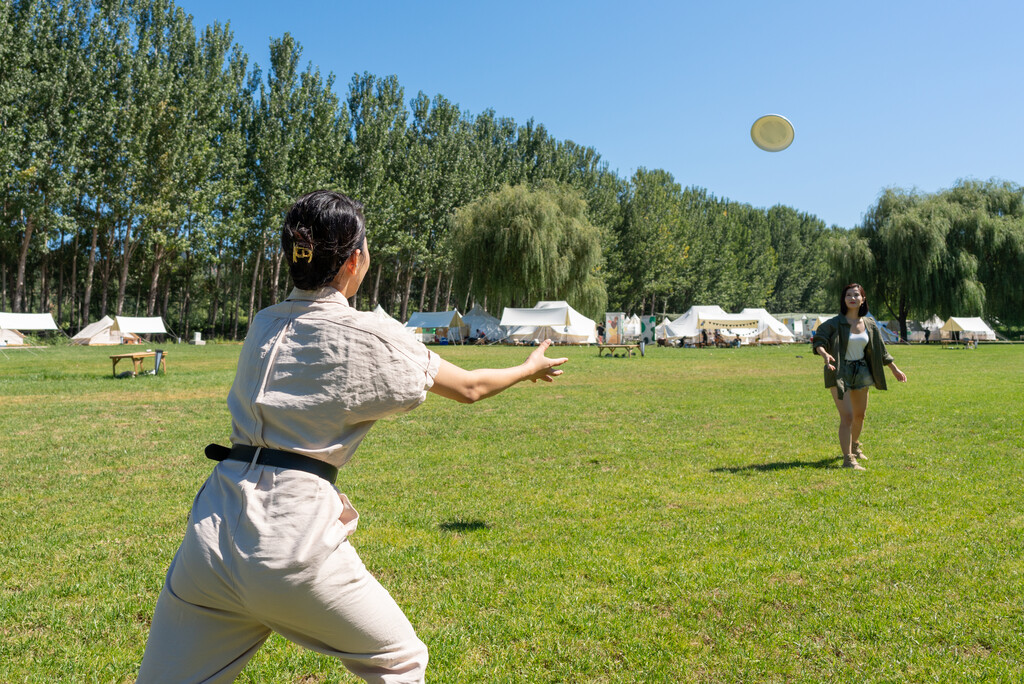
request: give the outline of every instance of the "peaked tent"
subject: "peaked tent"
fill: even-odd
[[[702,319],[723,317],[727,315],[723,309],[716,305],[693,305],[683,314],[663,328],[666,340],[676,340],[681,339],[685,342],[697,342],[700,337]]]
[[[977,340],[986,340],[993,341],[997,339],[995,332],[979,317],[952,317],[945,322],[941,329],[943,338],[950,338],[954,332],[959,332],[961,339],[966,338]]]
[[[666,339],[666,327],[671,323],[670,319],[666,315],[661,322],[656,325],[655,330],[655,339],[660,340]]]
[[[531,341],[538,342],[549,339],[556,343],[571,344],[591,344],[597,341],[596,323],[578,312],[564,301],[540,301],[531,309],[506,308],[503,312],[501,326],[510,326],[508,338],[521,342]]]
[[[25,344],[24,340],[25,335],[16,330],[4,328],[0,328],[0,347],[7,346],[24,346]]]
[[[627,338],[635,339],[640,337],[642,332],[642,322],[640,318],[637,314],[634,314],[627,318],[623,326],[623,335]]]
[[[138,344],[142,339],[133,333],[114,330],[114,320],[107,315],[99,320],[94,322],[83,328],[71,338],[73,344],[96,346],[101,346],[127,344]]]
[[[757,327],[744,337],[749,342],[757,342],[769,344],[790,343],[796,342],[796,338],[789,328],[769,313],[763,308],[744,308],[739,315],[754,318],[758,321]]]
[[[405,323],[405,327],[417,335],[423,336],[425,330],[432,330],[445,327],[450,333],[454,331],[455,335],[449,334],[449,337],[456,339],[464,339],[466,327],[460,314],[457,309],[452,311],[438,312],[418,312],[412,315],[409,320]]]
[[[468,328],[470,336],[478,336],[476,331],[481,331],[486,339],[493,341],[497,341],[503,339],[505,335],[501,327],[499,319],[491,315],[478,305],[474,305],[472,309],[462,317],[463,322]]]

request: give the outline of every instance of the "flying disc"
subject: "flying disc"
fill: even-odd
[[[751,139],[760,149],[771,152],[776,152],[784,150],[793,142],[795,134],[792,124],[783,116],[771,114],[758,118],[751,127]]]

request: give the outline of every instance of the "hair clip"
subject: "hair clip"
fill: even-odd
[[[305,259],[308,263],[312,263],[313,253],[312,248],[303,247],[293,243],[293,248],[292,261],[296,262],[300,259]]]

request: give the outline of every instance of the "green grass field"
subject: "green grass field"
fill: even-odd
[[[420,409],[377,425],[338,481],[362,514],[354,542],[366,563],[401,604],[432,653],[428,677],[433,682],[1016,682],[1024,680],[1024,346],[985,346],[973,351],[920,346],[891,349],[910,383],[872,394],[863,439],[868,472],[841,470],[836,438],[837,416],[821,381],[821,363],[803,346],[727,350],[653,349],[643,358],[598,358],[594,349],[568,348],[566,374],[553,385],[523,385],[468,407],[432,395]],[[180,540],[193,495],[213,465],[201,455],[205,443],[228,440],[230,427],[225,401],[240,346],[171,346],[166,376],[113,379],[108,358],[117,348],[56,348],[4,352],[0,365],[0,682],[132,682],[163,575]],[[273,636],[247,667],[240,682],[355,682],[333,661]],[[523,348],[443,348],[441,355],[465,367],[509,365],[525,357]]]

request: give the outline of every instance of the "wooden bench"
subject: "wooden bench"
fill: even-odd
[[[144,351],[142,352],[134,352],[115,355],[111,355],[113,375],[116,377],[116,368],[119,362],[123,359],[131,359],[133,363],[133,375],[138,375],[142,370],[143,359],[156,357],[156,352],[152,351]],[[160,365],[166,374],[166,361],[168,352],[163,350]]]
[[[601,357],[605,351],[608,351],[608,355],[610,356],[614,354],[615,350],[621,349],[625,350],[627,356],[633,356],[633,351],[639,348],[639,344],[598,344],[598,356]]]

